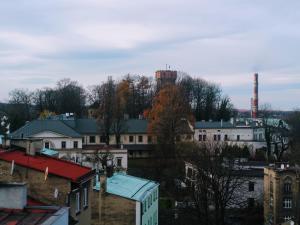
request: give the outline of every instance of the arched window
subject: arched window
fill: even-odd
[[[284,193],[288,194],[292,192],[292,179],[290,177],[286,177],[284,180],[283,191]]]

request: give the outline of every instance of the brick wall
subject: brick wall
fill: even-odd
[[[67,201],[68,194],[71,193],[70,198],[70,215],[79,221],[79,225],[83,225],[90,224],[91,218],[91,196],[92,188],[89,181],[86,183],[89,188],[89,203],[88,208],[84,209],[80,213],[76,215],[75,210],[76,206],[75,195],[71,190],[71,181],[67,179],[57,176],[49,174],[45,182],[44,176],[44,172],[39,171],[28,168],[23,167],[15,164],[14,172],[13,175],[10,175],[11,168],[11,164],[12,163],[0,160],[0,181],[5,182],[26,182],[28,190],[27,192],[29,196],[42,202],[46,204],[52,205],[56,205],[65,206]],[[54,195],[55,188],[59,189],[58,190],[58,198],[55,198]],[[80,189],[81,195],[81,200],[83,197],[83,189]],[[82,206],[83,199],[81,203]]]
[[[65,205],[67,197],[67,195],[71,188],[70,186],[70,182],[66,179],[56,176],[49,174],[46,182],[44,179],[44,173],[36,170],[26,168],[15,164],[14,172],[13,175],[10,175],[11,167],[11,163],[4,161],[0,161],[0,171],[1,175],[0,177],[0,181],[9,182],[26,182],[28,189],[28,195],[36,199],[39,199],[46,204]],[[54,196],[55,187],[59,192],[57,200]]]
[[[100,225],[134,225],[135,223],[135,219],[136,203],[135,201],[124,198],[117,196],[105,193],[101,193],[100,196],[100,213],[101,211]]]

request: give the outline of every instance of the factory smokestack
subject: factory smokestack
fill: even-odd
[[[252,104],[251,111],[252,118],[257,118],[258,114],[258,73],[255,73],[254,76],[254,81],[253,98],[251,100],[251,106]]]

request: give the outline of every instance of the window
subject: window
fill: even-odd
[[[141,204],[141,206],[142,216],[145,212],[144,211],[144,207],[145,203],[144,200]]]
[[[95,143],[95,136],[89,136],[89,142],[91,143]]]
[[[227,141],[228,139],[228,135],[226,133],[224,136],[224,140]]]
[[[215,142],[217,139],[217,135],[214,135],[214,138],[213,138]]]
[[[73,144],[73,148],[76,149],[78,148],[78,141],[74,141]]]
[[[270,193],[273,193],[273,183],[274,182],[270,181]]]
[[[148,136],[148,143],[152,143],[152,136]]]
[[[254,190],[255,183],[250,181],[248,185],[248,188],[249,192],[253,192]]]
[[[284,193],[288,193],[286,194],[291,193],[291,189],[292,191],[291,187],[291,183],[284,183]]]
[[[129,136],[129,141],[131,144],[134,140],[134,137],[133,136]]]
[[[101,135],[100,137],[100,141],[101,143],[105,143],[106,142],[105,139],[106,139],[104,135]]]
[[[292,208],[292,199],[290,198],[284,198],[283,201],[283,208],[288,209]]]
[[[83,145],[85,142],[85,138],[83,136],[82,141]]]
[[[222,140],[221,139],[221,135],[219,133],[218,137],[218,141]]]
[[[291,220],[293,218],[290,216],[284,216],[284,221],[286,222]]]
[[[198,140],[200,141],[204,140],[202,138],[202,135],[199,135]]]
[[[273,208],[273,204],[274,200],[273,199],[273,195],[270,195],[270,203],[269,201],[270,208]]]
[[[80,212],[80,194],[78,191],[76,194],[76,214]]]
[[[290,194],[292,191],[292,182],[291,178],[287,177],[284,182],[284,190],[283,190],[285,194]]]
[[[143,136],[139,135],[141,136],[138,136],[138,142],[143,142]]]
[[[237,135],[237,141],[240,141],[240,135]]]
[[[193,169],[189,168],[187,170],[187,177],[192,178],[192,170]]]
[[[148,207],[149,209],[151,205],[150,198],[151,197],[148,197]]]
[[[83,206],[85,209],[88,205],[88,188],[86,187],[84,187],[83,192],[84,193],[83,198],[84,196],[83,202]]]
[[[117,167],[122,167],[122,158],[118,157],[117,160]]]
[[[66,143],[67,142],[63,141],[61,143],[61,148],[64,149],[66,148]]]
[[[50,144],[48,143],[50,142],[45,142],[44,147],[48,149],[49,149]]]
[[[248,198],[248,206],[249,208],[253,208],[254,206],[254,198]]]
[[[206,135],[203,135],[203,141],[206,141]]]

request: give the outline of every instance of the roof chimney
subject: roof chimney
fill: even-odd
[[[22,211],[27,204],[27,190],[26,183],[0,183],[0,208],[11,209],[21,209]]]
[[[38,139],[36,140],[27,140],[26,143],[26,154],[34,156],[35,155],[37,150],[42,148],[42,140]]]

